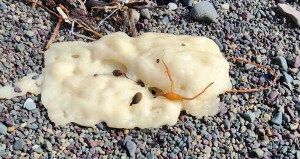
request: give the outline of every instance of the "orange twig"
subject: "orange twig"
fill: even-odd
[[[60,27],[62,23],[63,19],[59,19],[59,21],[56,26],[52,35],[46,46],[46,49],[48,49],[55,39],[58,34]]]
[[[277,75],[276,71],[275,71],[271,68],[267,66],[256,64],[246,60],[238,58],[233,57],[229,57],[228,60],[234,60],[244,62],[255,66],[258,67],[264,68],[268,70],[273,73],[274,77],[273,81],[272,82],[269,86],[262,88],[253,88],[238,90],[235,89],[226,91],[228,93],[246,93],[250,92],[266,90],[269,89],[276,84],[277,79]]]

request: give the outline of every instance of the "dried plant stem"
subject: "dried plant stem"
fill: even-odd
[[[269,89],[276,84],[277,79],[277,75],[276,71],[271,68],[267,66],[256,64],[246,60],[240,58],[230,57],[226,59],[228,60],[232,60],[244,62],[255,66],[258,67],[264,68],[273,73],[274,77],[273,81],[272,82],[269,86],[261,88],[253,88],[238,90],[235,89],[226,91],[228,93],[245,93],[259,91],[265,90]]]
[[[52,35],[45,48],[48,49],[55,39],[58,34],[60,27],[62,23],[63,19],[59,19],[59,21],[56,26]]]

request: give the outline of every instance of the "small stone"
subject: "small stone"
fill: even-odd
[[[126,142],[126,145],[127,151],[131,157],[134,156],[137,146],[135,143],[130,140]]]
[[[299,124],[300,123],[293,123],[295,124],[290,124],[290,130],[296,130],[298,128]]]
[[[229,10],[229,4],[227,3],[225,3],[221,5],[221,9],[224,10]]]
[[[46,140],[45,139],[45,143],[46,151],[47,149],[50,153],[52,150],[52,145],[50,141]]]
[[[296,158],[299,159],[300,159],[300,151],[299,149],[296,153]]]
[[[163,23],[168,24],[169,23],[169,19],[166,15],[162,20]]]
[[[155,155],[151,153],[147,155],[147,159],[155,159]]]
[[[18,43],[20,44],[16,44],[16,50],[22,52],[25,50],[25,45],[22,43]]]
[[[25,145],[25,143],[23,139],[18,139],[18,140],[14,142],[13,147],[13,149],[18,150],[24,149],[23,148]]]
[[[242,115],[243,118],[251,123],[255,121],[255,114],[251,112],[248,112]]]
[[[300,12],[295,9],[297,8],[294,8],[286,4],[279,3],[278,6],[279,9],[281,13],[289,18],[299,27],[300,27]]]
[[[146,17],[144,18],[150,19],[151,18],[150,14],[149,9],[145,8],[147,9],[141,9],[140,12],[141,16]]]
[[[18,87],[17,86],[14,88],[14,92],[19,93],[21,93],[23,91]]]
[[[274,91],[270,93],[268,97],[268,103],[272,103],[274,100],[275,102],[275,100],[279,94],[279,92],[278,91]]]
[[[191,14],[192,18],[198,21],[204,21],[213,22],[217,22],[217,18],[218,16],[217,12],[212,3],[211,3],[207,1],[202,1],[198,3],[192,8]]]
[[[249,22],[252,16],[248,11],[244,11],[241,16],[243,20],[246,20],[244,21]]]
[[[296,68],[300,67],[300,57],[298,56],[297,56],[290,61],[289,62],[289,63],[292,67]]]
[[[14,128],[16,127],[12,126],[7,128],[7,132],[12,132],[16,129]]]
[[[264,123],[265,122],[267,122],[271,120],[271,116],[270,115],[265,113],[263,116]]]
[[[2,112],[4,105],[5,104],[1,104],[0,102],[0,112]]]
[[[36,105],[32,99],[30,98],[28,98],[25,102],[23,106],[25,107],[23,108],[26,108],[28,110],[32,110],[36,109]]]
[[[282,69],[283,67],[283,70],[287,71],[288,69],[287,61],[286,60],[283,56],[279,56],[276,60],[276,62]]]
[[[276,4],[281,3],[285,3],[286,0],[275,0],[275,2]]]
[[[273,121],[271,122],[277,125],[281,125],[282,123],[282,114],[284,113],[280,112],[276,112],[278,113],[275,113],[271,121]]]
[[[1,2],[0,5],[0,10],[3,10],[7,8],[7,6],[5,5],[6,4]]]
[[[292,83],[294,79],[293,78],[292,76],[285,72],[282,74],[284,74],[285,80],[287,83]]]
[[[194,1],[192,0],[183,0],[183,3],[186,5],[191,7],[192,6]]]
[[[255,148],[257,149],[254,149],[250,152],[253,157],[258,157],[259,158],[263,157],[264,153],[264,151],[259,148]]]
[[[174,3],[169,3],[168,5],[168,9],[171,10],[176,10],[177,9],[177,5]]]
[[[1,134],[5,135],[7,132],[7,127],[1,123],[0,124],[0,134]]]
[[[25,34],[30,37],[32,37],[34,34],[34,32],[32,31],[26,31]]]

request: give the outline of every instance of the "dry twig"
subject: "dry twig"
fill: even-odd
[[[45,48],[48,49],[55,39],[58,34],[60,27],[62,23],[63,19],[59,19],[59,21],[56,26],[52,35]]]

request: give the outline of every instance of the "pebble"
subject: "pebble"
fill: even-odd
[[[299,124],[300,123],[293,123],[295,124],[290,124],[290,130],[296,130],[298,128]]]
[[[252,16],[248,11],[244,11],[241,16],[243,20],[246,20],[244,21],[249,22]]]
[[[33,37],[34,36],[34,32],[32,31],[26,31],[25,34],[30,37]]]
[[[17,87],[14,87],[14,92],[19,93],[23,92],[22,91],[19,87],[15,86]]]
[[[254,156],[252,157],[256,157],[260,158],[264,156],[264,151],[262,149],[258,148],[254,149],[251,151],[251,154]]]
[[[190,6],[190,8],[193,4],[194,0],[182,0],[183,2],[186,6]]]
[[[22,43],[18,43],[20,44],[16,44],[16,50],[22,52],[25,50],[25,45]]]
[[[22,139],[18,139],[18,140],[14,142],[13,147],[14,150],[22,150],[24,148],[25,144],[24,140]]]
[[[141,16],[146,17],[144,18],[150,19],[151,17],[149,10],[150,9],[145,8],[147,9],[141,9],[140,12]]]
[[[46,140],[45,139],[45,143],[46,151],[47,149],[50,153],[52,150],[52,145],[50,141]]]
[[[168,10],[172,10],[170,11],[175,10],[177,9],[177,4],[173,3],[169,3],[168,6]]]
[[[0,103],[0,113],[1,113],[4,107],[4,104]]]
[[[277,64],[284,70],[287,71],[288,69],[287,61],[286,60],[283,56],[279,56],[276,60]]]
[[[277,125],[281,125],[282,123],[282,114],[284,113],[280,112],[278,112],[274,114],[271,120],[271,122]]]
[[[0,124],[0,134],[1,134],[5,135],[7,132],[7,127],[1,123]]]
[[[23,108],[26,108],[28,110],[32,110],[36,109],[36,105],[32,99],[30,98],[28,98],[25,102],[23,106],[25,107]]]
[[[212,3],[211,3],[207,1],[202,1],[198,3],[192,8],[191,13],[192,18],[198,21],[204,21],[213,22],[217,22],[217,18],[218,16],[217,12]]]
[[[279,3],[278,6],[279,9],[281,13],[289,18],[299,27],[300,27],[300,12],[295,9],[297,8],[294,8],[286,4]]]
[[[289,62],[289,63],[292,67],[296,68],[300,67],[300,57],[298,56],[297,56],[290,61]]]
[[[5,5],[6,4],[1,2],[0,5],[0,10],[3,10],[7,8],[7,6]]]
[[[255,121],[255,114],[251,112],[246,112],[248,113],[243,114],[243,118],[251,123]]]
[[[221,9],[224,10],[229,10],[229,4],[227,3],[225,3],[221,5]]]
[[[147,159],[155,159],[155,155],[152,153],[151,153],[147,155]]]
[[[127,151],[131,157],[133,157],[136,151],[137,145],[132,141],[130,140],[126,142],[126,145]]]

